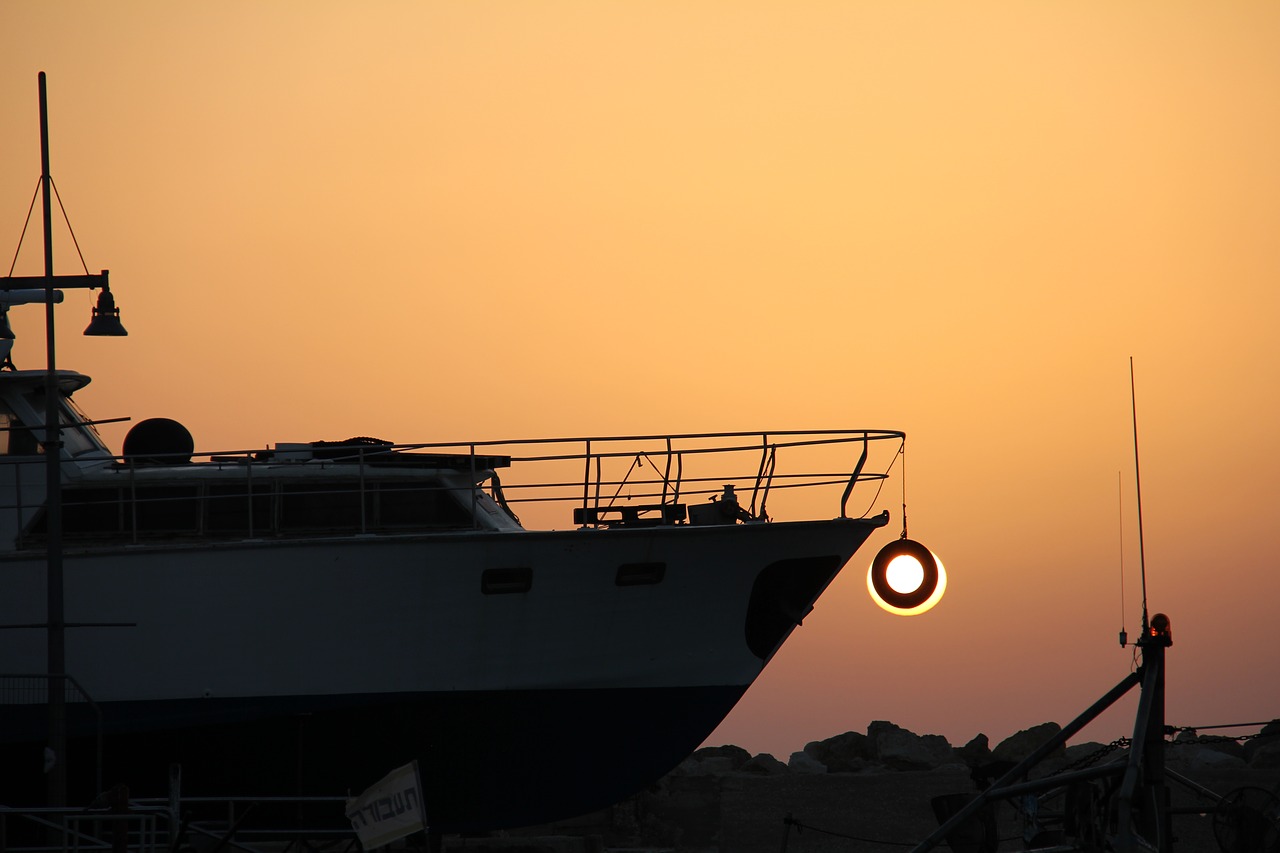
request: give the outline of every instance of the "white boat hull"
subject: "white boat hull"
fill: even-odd
[[[358,790],[409,759],[419,758],[437,826],[447,829],[512,826],[570,816],[613,802],[669,770],[713,730],[834,576],[883,518],[862,520],[509,533],[480,532],[115,549],[66,555],[66,622],[91,624],[67,630],[66,668],[100,707],[107,741],[129,746],[107,750],[107,772],[128,772],[133,790],[164,787],[169,760],[184,761],[184,789],[257,794]],[[42,561],[11,559],[0,564],[5,579],[0,622],[11,625],[43,622]],[[44,667],[44,630],[12,630],[0,654],[0,672],[39,673]],[[31,745],[46,728],[35,704],[1,737]],[[231,792],[222,787],[244,777],[244,761],[261,762],[257,791]],[[72,735],[87,736],[90,717],[71,705]]]

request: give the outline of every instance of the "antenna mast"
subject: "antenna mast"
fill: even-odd
[[[1121,612],[1121,628],[1119,634],[1119,643],[1122,648],[1127,645],[1127,632],[1125,628],[1124,562],[1124,533],[1123,510],[1123,493],[1121,472],[1117,470],[1117,486],[1119,525],[1120,600]]]
[[[1131,400],[1134,442],[1135,475],[1137,498],[1138,526],[1141,582],[1142,586],[1142,632],[1144,637],[1149,633],[1143,532],[1142,506],[1137,424],[1136,405],[1136,397],[1134,375],[1133,357],[1130,356]]]

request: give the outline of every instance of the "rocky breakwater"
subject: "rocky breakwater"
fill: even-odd
[[[871,722],[865,734],[852,731],[807,744],[803,751],[793,753],[785,765],[766,754],[747,758],[732,769],[743,772],[842,773],[870,773],[900,771],[968,770],[981,788],[990,783],[1060,732],[1058,723],[1048,722],[1015,733],[991,749],[987,736],[981,733],[962,746],[954,747],[941,735],[918,735],[888,721]],[[1165,761],[1176,768],[1280,770],[1280,721],[1272,721],[1255,734],[1238,737],[1183,731],[1166,744]],[[1073,764],[1089,763],[1126,752],[1126,745],[1120,741],[1107,744],[1088,742],[1057,748],[1042,761],[1035,776],[1059,771]],[[736,747],[722,747],[696,752],[691,761],[713,760],[701,772],[724,767],[727,755],[748,755]]]
[[[978,792],[1060,732],[1059,724],[1050,722],[1024,729],[992,746],[983,733],[956,747],[939,735],[920,735],[887,721],[876,721],[863,732],[850,731],[810,743],[785,761],[730,745],[699,749],[663,780],[638,795],[603,812],[543,830],[596,834],[606,847],[641,847],[682,850],[776,851],[788,831],[787,818],[849,837],[835,838],[808,831],[791,839],[791,850],[881,851],[882,846],[848,840],[853,837],[904,843],[919,841],[938,827],[930,802],[938,796]],[[1239,739],[1185,732],[1165,749],[1169,768],[1221,794],[1246,785],[1280,791],[1280,724],[1277,720],[1260,733]],[[1054,750],[1030,775],[1037,777],[1102,761],[1124,760],[1125,744],[1080,743]],[[1202,841],[1211,845],[1211,817],[1181,816],[1175,828],[1192,850]],[[996,809],[1002,837],[1023,832],[1022,819],[1009,804]],[[1196,803],[1194,795],[1178,788],[1173,794],[1175,805]]]

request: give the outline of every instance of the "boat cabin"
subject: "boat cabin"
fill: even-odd
[[[366,438],[279,445],[272,449],[194,457],[191,436],[177,421],[151,418],[132,427],[120,458],[109,451],[94,426],[73,404],[70,396],[90,382],[89,377],[72,371],[58,371],[61,466],[62,535],[65,549],[208,543],[249,539],[339,537],[478,530],[523,530],[503,503],[495,469],[510,465],[510,457],[406,452],[386,442]],[[0,552],[42,550],[46,540],[45,371],[0,371]],[[498,499],[482,488],[489,481]]]

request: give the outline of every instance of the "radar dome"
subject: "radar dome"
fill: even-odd
[[[124,439],[123,454],[126,462],[141,465],[185,464],[190,462],[194,449],[194,441],[189,431],[179,422],[166,418],[150,418],[139,422],[131,428]]]

